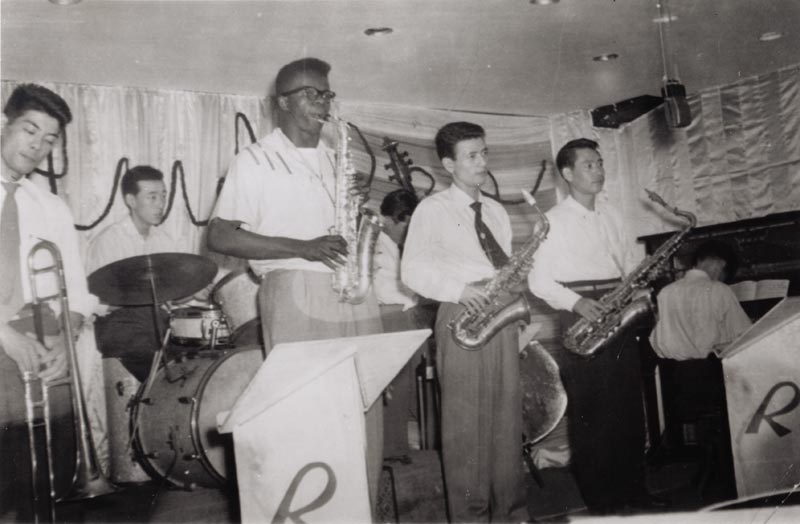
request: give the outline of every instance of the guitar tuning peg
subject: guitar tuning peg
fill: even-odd
[[[385,164],[384,165],[384,169],[388,170],[389,169],[391,168],[391,163],[387,163]]]
[[[413,160],[411,159],[407,159],[407,165],[411,166],[413,164]]]
[[[408,151],[403,151],[400,155],[401,158],[405,158],[408,157],[409,153]]]

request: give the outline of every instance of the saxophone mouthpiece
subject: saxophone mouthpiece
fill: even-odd
[[[650,199],[655,202],[663,206],[663,207],[667,207],[666,202],[656,193],[646,188],[644,190],[647,194]]]
[[[532,207],[536,205],[536,200],[533,195],[529,194],[531,193],[526,190],[522,189],[520,190],[521,192],[523,197],[527,204],[531,206]]]

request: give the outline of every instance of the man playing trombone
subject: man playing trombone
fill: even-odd
[[[2,155],[0,197],[0,362],[0,462],[3,470],[0,476],[0,519],[31,520],[31,486],[28,441],[25,424],[25,401],[23,377],[26,372],[46,382],[64,377],[68,370],[66,347],[68,342],[59,331],[62,324],[56,321],[57,315],[67,313],[76,335],[85,317],[92,313],[97,303],[95,297],[89,294],[79,252],[77,235],[69,209],[60,198],[42,189],[27,178],[61,140],[65,127],[71,120],[70,108],[59,95],[41,86],[25,83],[14,90],[4,107],[1,137]],[[42,309],[44,343],[38,342],[32,332],[31,308],[22,306],[32,301],[27,262],[30,249],[42,239],[55,243],[61,251],[71,312],[61,312],[57,303],[54,311],[47,306]],[[71,426],[68,402],[55,405],[54,417],[67,418]],[[55,290],[42,282],[42,286],[50,295]],[[64,445],[56,439],[54,446]]]

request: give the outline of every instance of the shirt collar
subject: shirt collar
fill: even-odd
[[[564,205],[574,212],[579,213],[583,217],[591,216],[598,213],[597,206],[594,211],[588,209],[579,203],[569,194],[564,200]]]
[[[144,241],[148,240],[148,238],[152,236],[153,230],[153,225],[149,230],[147,236],[142,236],[139,232],[134,223],[131,214],[129,210],[124,221],[125,227],[129,234],[133,235],[137,238],[141,239]]]
[[[703,279],[710,280],[710,276],[704,271],[700,269],[696,268],[690,268],[685,274],[685,278],[699,279]]]
[[[478,200],[475,200],[455,184],[451,184],[450,188],[448,190],[453,201],[458,204],[463,206],[468,207],[475,202],[483,203],[482,194],[479,193]]]
[[[319,152],[320,151],[325,151],[325,147],[324,142],[321,135],[315,148],[301,148],[295,145],[282,130],[280,127],[276,127],[275,130],[276,134],[283,143],[284,147],[288,150],[295,150],[299,153],[301,149],[315,149]]]

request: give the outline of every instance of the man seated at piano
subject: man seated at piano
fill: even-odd
[[[123,176],[121,182],[121,193],[129,212],[122,218],[109,225],[90,240],[86,264],[88,274],[116,261],[140,255],[177,251],[174,241],[166,231],[159,226],[164,216],[167,194],[162,172],[150,166],[138,165],[128,170]],[[98,347],[104,357],[118,357],[126,368],[139,380],[143,381],[147,376],[153,356],[160,344],[158,333],[164,333],[168,320],[168,313],[160,308],[158,318],[159,326],[156,330],[151,306],[115,308],[106,316],[98,317],[95,326]]]
[[[738,263],[734,248],[720,241],[710,240],[698,246],[692,256],[692,266],[682,278],[664,287],[658,295],[658,320],[650,336],[650,342],[653,349],[661,358],[678,360],[703,359],[713,354],[717,354],[751,326],[751,322],[731,288],[723,282],[735,274]]]

